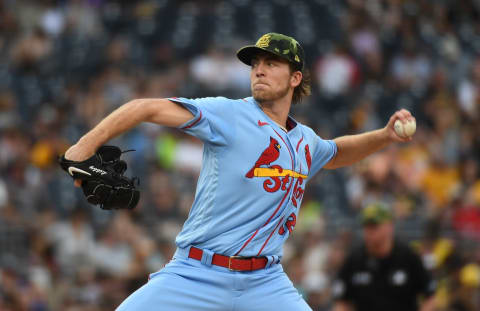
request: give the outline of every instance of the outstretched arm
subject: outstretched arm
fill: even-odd
[[[394,142],[407,142],[413,139],[410,137],[401,137],[397,135],[394,129],[394,124],[397,119],[399,119],[403,122],[410,120],[414,120],[414,118],[409,111],[402,109],[391,116],[390,120],[384,128],[356,135],[351,135],[335,138],[334,140],[337,145],[337,155],[325,165],[324,168],[329,169],[333,169],[353,164],[363,159],[369,155],[380,150]]]
[[[121,106],[105,118],[96,126],[82,137],[77,143],[69,148],[65,154],[65,159],[76,161],[82,161],[93,155],[98,148],[111,139],[127,131],[143,122],[151,122],[166,126],[175,127],[183,124],[193,118],[193,114],[182,106],[166,99],[135,99]]]

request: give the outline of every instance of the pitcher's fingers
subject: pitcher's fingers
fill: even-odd
[[[73,181],[75,182],[74,183],[75,187],[81,187],[82,181],[78,179],[77,179]]]

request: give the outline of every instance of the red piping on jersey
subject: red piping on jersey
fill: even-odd
[[[236,256],[247,246],[256,235],[259,231],[262,228],[267,225],[278,211],[281,206],[285,200],[289,193],[292,185],[293,183],[293,181],[291,181],[289,186],[284,196],[274,212],[269,218],[263,226],[257,229],[254,233],[244,244],[241,248],[235,255]]]
[[[237,253],[235,253],[235,256],[237,256],[251,241],[256,235],[258,232],[260,228],[256,230],[252,236],[248,239]]]
[[[182,128],[184,130],[192,127],[198,123],[202,118],[202,113],[200,109],[199,113],[200,112],[198,119],[189,125]]]
[[[277,207],[273,214],[272,214],[264,225],[256,230],[252,236],[247,240],[241,248],[235,255],[236,256],[247,246],[256,235],[259,231],[262,228],[268,224],[278,211],[281,206],[290,192],[291,186],[293,182],[290,182],[289,188],[287,190],[279,205]],[[284,143],[290,155],[292,163],[292,172],[294,169],[294,163],[292,154],[288,146],[283,138],[276,130],[272,128]]]
[[[260,256],[260,255],[264,248],[267,244],[270,239],[275,232],[276,232],[279,225],[283,220],[284,216],[283,215],[273,230],[270,234],[266,241],[264,243],[260,250],[256,256]]]
[[[275,132],[281,139],[284,143],[290,155],[292,163],[292,167],[291,170],[294,171],[294,163],[292,154],[287,144],[283,138],[276,130],[272,128]]]
[[[303,135],[302,137],[299,141],[296,147],[296,151],[298,152],[299,147],[301,143],[303,140]]]

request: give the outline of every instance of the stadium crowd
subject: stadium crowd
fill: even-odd
[[[397,234],[418,251],[438,282],[437,297],[439,311],[480,311],[480,2],[472,0],[277,0],[185,1],[163,0],[119,1],[95,0],[0,0],[0,310],[45,310],[88,311],[112,310],[130,293],[147,281],[148,274],[161,268],[170,259],[175,249],[174,240],[189,212],[201,163],[202,146],[199,141],[172,129],[146,123],[111,143],[138,151],[125,154],[131,174],[140,177],[142,196],[138,207],[131,211],[106,211],[87,205],[79,189],[73,189],[72,180],[59,169],[55,158],[110,111],[133,98],[180,96],[188,97],[223,96],[238,98],[249,96],[249,69],[235,58],[235,49],[271,30],[294,36],[305,46],[308,65],[313,78],[313,95],[292,110],[296,119],[316,129],[324,139],[383,127],[392,112],[405,107],[416,117],[418,128],[412,143],[387,148],[352,168],[320,172],[307,188],[296,230],[287,242],[282,262],[289,276],[314,310],[331,310],[331,283],[341,262],[359,235],[358,212],[371,202],[384,202],[394,209]]]

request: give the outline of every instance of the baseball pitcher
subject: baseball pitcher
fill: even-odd
[[[415,119],[407,110],[396,111],[384,128],[362,134],[340,137],[333,140],[323,140],[312,129],[298,122],[288,114],[291,106],[310,94],[310,85],[305,73],[305,60],[303,48],[295,39],[278,33],[269,33],[262,36],[255,44],[241,48],[237,53],[238,58],[251,68],[251,97],[234,100],[222,97],[194,99],[180,98],[156,99],[136,99],[125,104],[109,115],[68,150],[64,157],[66,171],[78,164],[87,163],[103,144],[143,122],[150,122],[179,129],[202,140],[204,144],[203,163],[197,186],[195,198],[188,218],[176,239],[177,250],[173,258],[164,268],[150,275],[148,282],[128,297],[117,309],[121,311],[132,310],[216,310],[220,311],[311,310],[281,268],[282,246],[294,229],[306,184],[321,168],[332,169],[352,164],[394,142],[407,142],[412,138],[400,136],[394,132],[394,123],[397,119],[404,123]],[[103,193],[120,201],[117,188],[106,185],[105,192],[98,193],[93,201],[97,203]],[[128,180],[121,192],[129,202],[137,202],[138,194],[127,191],[132,183]],[[72,175],[77,186],[82,185],[82,179]],[[83,165],[84,171],[93,174],[88,165]]]

